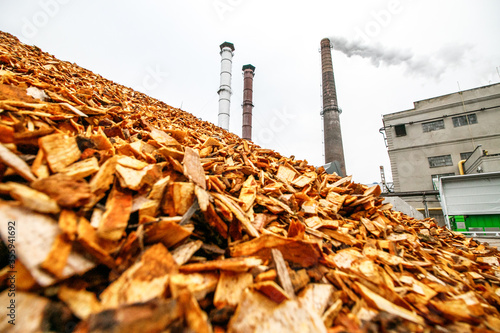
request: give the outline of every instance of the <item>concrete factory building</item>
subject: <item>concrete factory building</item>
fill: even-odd
[[[445,176],[461,174],[460,168],[466,173],[500,171],[500,83],[414,102],[414,109],[383,115],[383,122],[386,141],[391,164],[394,188],[394,192],[400,192],[402,198],[414,207],[422,211],[424,205],[423,196],[404,196],[402,192],[422,192],[436,190],[439,178]],[[425,198],[431,217],[443,220],[437,195],[432,195]],[[489,156],[488,160],[478,164],[484,154]],[[462,162],[470,158],[466,163]]]

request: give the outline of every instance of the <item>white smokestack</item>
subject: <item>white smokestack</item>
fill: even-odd
[[[230,108],[230,100],[232,92],[231,89],[231,80],[232,60],[234,48],[233,43],[225,42],[220,45],[221,53],[221,63],[220,86],[218,93],[219,95],[219,105],[218,122],[218,126],[226,130],[229,130]]]

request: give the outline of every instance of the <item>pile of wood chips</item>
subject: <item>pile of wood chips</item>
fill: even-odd
[[[0,32],[0,223],[3,242],[0,305],[2,309],[0,331],[127,332],[478,332],[500,331],[500,273],[497,249],[437,226],[433,219],[417,221],[383,204],[379,186],[369,188],[315,167],[244,140],[194,116],[42,52],[38,47],[24,45],[11,35]],[[16,327],[8,324],[4,311],[11,300],[12,270],[15,274]],[[8,237],[7,221],[15,222],[15,241]]]

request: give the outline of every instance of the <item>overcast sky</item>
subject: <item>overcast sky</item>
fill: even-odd
[[[116,82],[146,93],[175,107],[180,107],[200,118],[217,124],[220,64],[219,45],[226,40],[235,44],[233,70],[230,131],[241,136],[243,80],[241,67],[249,63],[255,66],[254,95],[253,141],[262,146],[276,150],[283,155],[304,159],[316,166],[324,164],[320,82],[321,78],[319,46],[322,38],[331,36],[336,48],[332,54],[339,105],[343,110],[341,121],[347,172],[353,175],[356,182],[369,183],[380,181],[379,166],[384,164],[387,178],[391,178],[388,154],[379,130],[382,126],[381,115],[413,108],[413,102],[466,89],[500,82],[500,17],[500,0],[452,0],[430,1],[424,0],[300,1],[228,0],[134,0],[109,1],[99,0],[0,0],[0,30],[11,33],[27,44],[35,45],[63,60],[70,61]]]

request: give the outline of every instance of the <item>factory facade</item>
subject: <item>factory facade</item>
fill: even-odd
[[[461,174],[461,167],[463,173],[470,173],[500,171],[500,83],[414,102],[413,109],[383,115],[383,129],[390,159],[395,192],[422,192],[436,190],[440,177]],[[439,198],[435,195],[425,197],[431,216],[442,220]],[[401,197],[419,211],[423,208],[422,196]],[[481,161],[487,156],[492,158]]]

